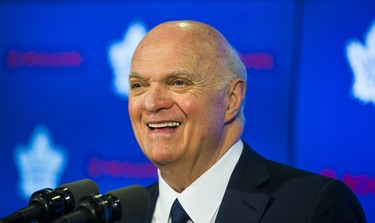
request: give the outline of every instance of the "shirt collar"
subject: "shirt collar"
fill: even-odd
[[[208,170],[181,193],[174,191],[165,181],[162,177],[158,169],[159,183],[159,196],[158,200],[162,222],[168,222],[171,207],[175,199],[178,198],[182,206],[191,218],[193,222],[198,223],[202,222],[203,223],[211,222],[212,219],[216,214],[222,200],[231,175],[241,155],[243,147],[243,142],[240,140],[232,146],[225,155]]]

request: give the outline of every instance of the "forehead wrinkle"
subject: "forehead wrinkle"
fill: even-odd
[[[184,70],[173,70],[175,71],[167,72],[165,76],[172,77],[192,77],[196,75],[192,73]]]

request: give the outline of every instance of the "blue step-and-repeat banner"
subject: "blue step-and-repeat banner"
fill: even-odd
[[[321,0],[245,1],[113,1],[36,1],[11,0],[0,2],[0,177],[1,183],[0,218],[26,206],[31,193],[46,187],[54,188],[61,184],[89,177],[97,182],[102,192],[134,184],[148,185],[157,179],[156,169],[143,155],[138,146],[132,131],[127,109],[128,79],[130,59],[136,45],[149,29],[164,21],[186,19],[198,20],[212,25],[222,32],[239,52],[248,70],[248,92],[245,110],[246,126],[243,138],[262,155],[274,160],[341,180],[349,186],[358,197],[364,208],[369,222],[375,222],[375,11],[375,1],[363,0],[325,1]]]

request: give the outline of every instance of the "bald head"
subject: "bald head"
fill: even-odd
[[[145,53],[147,53],[157,47],[159,48],[167,45],[172,48],[179,48],[188,51],[190,57],[198,62],[197,66],[198,72],[217,76],[220,81],[218,86],[224,87],[228,85],[233,78],[238,77],[242,77],[246,82],[246,70],[237,53],[228,42],[224,36],[217,30],[211,26],[200,22],[187,20],[185,21],[172,21],[163,23],[157,26],[150,31],[139,44],[133,56],[133,60]]]
[[[149,32],[141,42],[138,48],[141,48],[149,45],[150,44],[161,44],[165,43],[172,44],[180,44],[188,47],[195,48],[197,51],[202,50],[207,50],[218,51],[217,53],[223,52],[226,48],[230,47],[229,43],[226,40],[222,35],[222,34],[212,27],[206,24],[194,21],[172,21],[164,23],[157,26]]]

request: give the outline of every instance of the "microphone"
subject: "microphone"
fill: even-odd
[[[76,209],[76,211],[63,216],[51,223],[105,223],[122,222],[146,211],[150,202],[149,192],[144,188],[138,185],[133,186],[125,187],[108,192],[104,195],[94,195],[88,196],[82,199]]]
[[[28,207],[21,209],[6,217],[0,220],[0,222],[5,223],[23,223],[37,221],[40,223],[45,223],[57,218],[65,214],[73,211],[79,202],[82,198],[92,194],[100,194],[99,189],[95,182],[89,179],[81,180],[61,185],[54,190],[49,188],[46,188],[35,192],[30,196]]]

